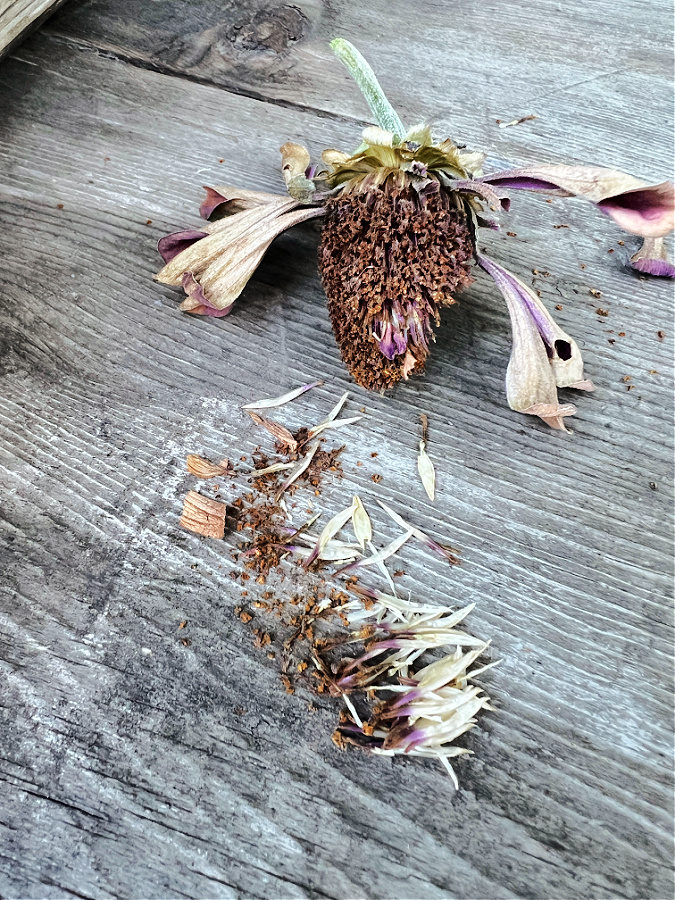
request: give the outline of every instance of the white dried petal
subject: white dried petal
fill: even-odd
[[[251,473],[252,477],[257,477],[268,474],[272,474],[276,472],[293,468],[295,464],[293,463],[288,463],[278,462],[264,468],[258,469],[254,469]]]
[[[413,534],[412,530],[407,532],[397,538],[381,550],[369,557],[365,557],[349,567],[351,569],[364,566],[378,565],[385,560],[396,553]]]
[[[378,503],[393,520],[403,528],[410,530],[414,536],[428,547],[438,552],[451,562],[457,562],[453,549],[430,538],[427,534],[420,529],[407,523],[400,515],[395,512],[381,500],[377,499]]]
[[[420,448],[417,462],[419,474],[423,485],[430,500],[434,502],[435,492],[435,470],[432,462],[426,451],[426,445],[424,439],[420,443]]]
[[[363,418],[362,415],[350,418],[333,420],[331,421],[325,421],[311,429],[309,433],[309,438],[314,438],[325,430],[344,427],[351,425]]]
[[[243,406],[242,409],[247,410],[269,409],[282,406],[290,402],[303,394],[313,388],[324,384],[324,380],[318,380],[294,389],[278,397],[256,401]]]
[[[372,526],[371,521],[359,496],[355,495],[353,501],[352,525],[355,537],[363,550],[366,543],[372,540]]]
[[[279,490],[275,496],[275,501],[278,502],[282,494],[308,469],[315,454],[319,446],[318,442],[314,442],[309,448],[306,456]]]
[[[327,544],[341,529],[352,517],[354,509],[354,504],[343,510],[330,519],[323,529],[321,533],[314,549],[305,563],[306,569],[320,555]]]

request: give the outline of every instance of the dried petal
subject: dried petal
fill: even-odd
[[[226,514],[226,504],[206,497],[195,491],[189,491],[185,499],[180,524],[183,528],[204,536],[222,539],[224,535],[224,529]]]
[[[200,207],[200,215],[207,220],[216,209],[225,204],[227,205],[226,212],[230,214],[237,213],[256,206],[265,205],[287,199],[287,198],[265,192],[255,191],[229,185],[215,187],[203,186],[208,195]]]
[[[275,501],[278,501],[281,496],[309,467],[314,456],[319,446],[319,442],[314,442],[308,449],[306,456],[279,490],[275,496]]]
[[[363,416],[354,417],[329,421],[325,421],[311,429],[308,436],[311,438],[315,437],[326,430],[345,427],[353,424],[361,420]]]
[[[478,254],[478,263],[495,281],[507,303],[512,326],[513,346],[506,377],[507,399],[512,409],[541,417],[553,428],[566,430],[562,417],[574,414],[575,410],[572,405],[558,406],[557,387],[575,387],[585,390],[593,390],[592,383],[584,379],[582,358],[577,343],[557,325],[540,300],[531,289],[506,269],[483,255]]]
[[[311,389],[324,384],[324,380],[318,380],[313,382],[292,390],[287,393],[275,398],[266,399],[250,403],[241,407],[245,410],[253,410],[274,408],[284,405],[300,396]]]
[[[289,430],[279,423],[273,420],[267,419],[250,410],[247,411],[255,423],[263,427],[279,441],[286,446],[291,454],[297,450],[297,442]]]
[[[368,557],[363,558],[357,562],[341,570],[340,573],[345,573],[359,567],[377,565],[383,562],[398,551],[409,538],[413,536],[413,531],[409,530],[391,542],[380,551]]]
[[[456,555],[460,551],[449,545],[444,545],[432,539],[420,529],[411,525],[378,498],[377,502],[393,520],[403,528],[411,531],[414,536],[426,546],[444,556],[451,564],[455,564],[459,562]]]
[[[158,241],[157,248],[165,263],[167,263],[184,250],[191,246],[196,242],[208,236],[208,232],[195,230],[186,230],[172,233],[163,237]]]
[[[159,282],[175,286],[183,285],[196,302],[185,311],[204,313],[210,308],[221,311],[221,315],[229,310],[246,285],[274,238],[294,225],[323,214],[322,208],[296,209],[297,200],[276,198],[273,203],[259,204],[236,215],[227,217],[209,226],[210,235],[197,241],[174,257],[154,278]]]
[[[318,539],[314,549],[304,564],[307,569],[312,563],[322,552],[328,543],[342,528],[352,517],[354,510],[354,503],[347,508],[338,513],[327,522],[322,531]]]
[[[575,196],[588,200],[613,219],[626,231],[646,237],[661,237],[672,231],[675,224],[675,188],[671,182],[651,185],[621,171],[596,167],[579,167],[560,165],[537,165],[498,172],[481,178],[484,182],[510,189],[542,190],[562,196]]]
[[[631,258],[630,263],[633,268],[641,272],[664,277],[675,278],[675,267],[668,257],[663,238],[645,238],[642,246]]]
[[[424,440],[421,440],[419,454],[417,463],[418,467],[418,471],[424,487],[429,498],[433,503],[435,495],[435,470],[433,464],[426,451],[426,445]]]
[[[372,540],[372,526],[371,521],[359,496],[355,495],[353,501],[353,506],[352,525],[355,537],[362,549],[365,548],[365,543]]]
[[[196,476],[204,479],[208,479],[219,476],[234,474],[234,468],[231,462],[227,459],[223,459],[219,463],[215,464],[206,459],[195,454],[189,454],[186,459],[187,468],[190,473]]]

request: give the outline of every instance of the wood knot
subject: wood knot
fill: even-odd
[[[256,10],[250,8],[244,9],[240,18],[227,29],[226,38],[237,51],[251,52],[260,51],[271,51],[275,53],[283,53],[288,50],[289,46],[302,39],[306,32],[309,20],[301,10],[293,6],[275,6]]]

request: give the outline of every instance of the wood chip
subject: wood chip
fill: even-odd
[[[223,475],[230,475],[234,474],[234,468],[228,459],[224,459],[217,463],[212,463],[208,460],[196,454],[188,454],[186,461],[188,471],[192,474],[200,478],[207,479]]]
[[[204,536],[222,539],[224,535],[224,530],[226,514],[226,504],[206,497],[195,491],[189,491],[185,499],[180,524],[183,528]]]

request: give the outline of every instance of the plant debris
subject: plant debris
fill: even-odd
[[[219,476],[232,476],[234,473],[234,467],[228,459],[224,459],[215,464],[204,458],[195,454],[188,454],[186,460],[187,470],[192,474],[203,479],[210,479]]]
[[[184,528],[200,535],[220,539],[224,538],[224,531],[227,508],[225,503],[205,497],[196,491],[189,491],[185,499],[180,524]]]
[[[521,124],[525,122],[537,119],[539,117],[535,115],[530,114],[520,118],[518,118],[508,122],[504,122],[498,119],[496,121],[500,128],[505,128]]]
[[[242,584],[241,601],[234,613],[251,631],[254,646],[281,665],[280,679],[286,692],[293,695],[299,682],[317,694],[342,700],[344,707],[332,740],[341,748],[352,746],[384,755],[404,754],[438,759],[458,784],[449,759],[470,752],[453,741],[475,725],[477,712],[491,708],[482,690],[470,681],[494,663],[470,668],[488,649],[488,644],[456,628],[473,607],[453,611],[441,606],[399,598],[385,563],[413,536],[455,562],[456,557],[380,502],[389,517],[403,531],[378,551],[372,543],[373,525],[362,500],[357,494],[349,506],[334,514],[318,533],[313,528],[321,513],[315,512],[300,525],[293,525],[279,483],[291,465],[293,482],[280,485],[291,494],[303,488],[318,496],[325,474],[342,477],[337,457],[342,449],[320,447],[325,438],[310,440],[313,429],[304,427],[291,432],[295,446],[274,430],[275,444],[273,455],[258,448],[252,453],[253,468],[248,474],[250,486],[227,506],[190,490],[186,498],[181,524],[206,536],[223,537],[226,524],[240,538],[231,555],[238,566],[229,575]],[[363,567],[383,573],[391,593],[360,585],[352,570]],[[340,531],[351,522],[357,543],[339,539]],[[447,655],[439,659],[434,655],[445,647]],[[346,398],[332,412],[334,420]],[[304,505],[298,492],[296,508]]]
[[[422,424],[422,438],[419,445],[419,453],[417,463],[418,471],[423,485],[429,498],[433,503],[435,495],[435,470],[432,462],[426,451],[426,446],[428,439],[428,417],[423,413],[420,417]]]
[[[267,399],[253,402],[245,405],[241,408],[248,411],[279,407],[288,403],[315,387],[325,384],[323,380],[318,380],[290,391],[285,394],[275,398]]]

